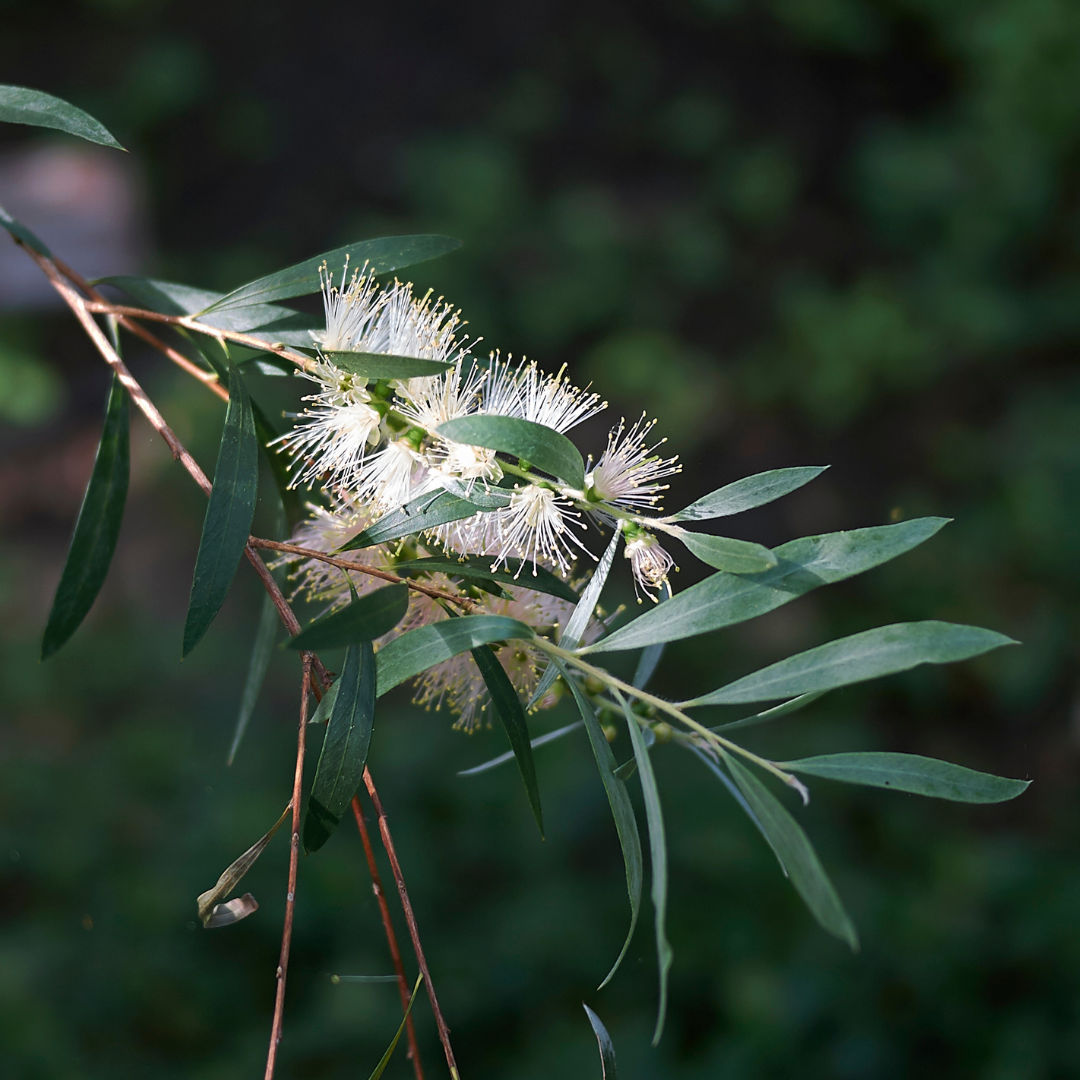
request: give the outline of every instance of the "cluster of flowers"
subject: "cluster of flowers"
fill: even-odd
[[[599,397],[531,364],[492,354],[485,362],[473,357],[459,314],[441,299],[416,298],[409,283],[380,287],[366,269],[349,274],[347,263],[339,286],[325,266],[322,273],[326,331],[314,336],[318,357],[301,375],[317,384],[293,430],[280,440],[293,459],[293,484],[321,485],[331,505],[314,507],[293,538],[296,544],[328,553],[337,550],[380,517],[426,495],[499,491],[506,496],[504,505],[400,541],[365,549],[365,562],[384,568],[427,554],[490,557],[492,570],[513,566],[523,583],[504,585],[502,597],[473,591],[485,613],[510,615],[538,629],[562,626],[572,609],[567,601],[528,588],[528,565],[541,566],[569,581],[581,557],[593,558],[581,537],[589,524],[622,530],[638,593],[656,598],[674,564],[640,514],[657,509],[666,478],[680,469],[675,458],[662,458],[648,440],[655,421],[618,422],[599,461],[587,463],[584,490],[576,490],[530,469],[527,463],[500,460],[494,450],[455,442],[437,434],[442,423],[471,415],[516,417],[564,434],[607,407]],[[437,707],[445,701],[467,730],[476,725],[486,697],[482,678],[467,652],[427,672],[417,700]],[[450,364],[441,374],[396,380],[374,380],[352,374],[333,359],[341,352],[416,358]],[[298,591],[332,609],[347,603],[352,592],[345,571],[311,559],[293,571]],[[525,647],[507,646],[497,654],[518,691],[528,696],[536,686],[538,656]],[[406,619],[394,634],[449,616],[438,602],[414,591]],[[446,575],[432,575],[441,589],[465,592]],[[378,586],[379,581],[368,577],[350,583],[360,593]]]

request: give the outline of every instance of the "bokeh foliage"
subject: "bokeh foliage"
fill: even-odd
[[[382,232],[435,231],[462,237],[466,248],[416,274],[463,306],[475,335],[595,382],[629,416],[647,407],[687,464],[672,505],[759,468],[834,463],[806,492],[746,518],[745,537],[773,544],[795,535],[935,512],[957,518],[932,544],[861,580],[803,599],[741,634],[720,634],[657,676],[659,692],[709,688],[789,652],[881,622],[936,617],[991,626],[1026,643],[986,663],[922,672],[832,696],[783,727],[783,757],[858,745],[927,753],[1038,782],[1018,804],[975,810],[817,784],[806,822],[863,932],[864,952],[853,958],[811,924],[756,835],[704,769],[657,754],[671,849],[670,935],[676,954],[668,1035],[656,1058],[647,1048],[655,990],[650,941],[640,929],[627,968],[601,996],[593,993],[626,928],[618,849],[582,736],[537,752],[549,840],[540,845],[511,770],[461,781],[452,773],[503,749],[499,732],[467,739],[398,696],[377,727],[371,762],[390,810],[458,1054],[469,1076],[595,1075],[595,1046],[578,1004],[584,996],[610,1027],[626,1076],[1058,1077],[1080,1068],[1075,777],[1080,503],[1080,225],[1076,171],[1080,137],[1080,10],[1066,0],[803,0],[387,7],[153,0],[0,1],[4,79],[56,92],[101,117],[147,169],[163,276],[221,290],[335,244]],[[0,980],[0,1033],[15,1076],[227,1076],[257,1068],[266,1035],[284,880],[284,844],[271,848],[248,882],[264,909],[231,930],[195,930],[194,897],[278,816],[289,786],[296,661],[281,656],[233,771],[223,766],[257,609],[256,589],[240,590],[197,654],[178,666],[183,607],[203,507],[139,433],[131,507],[109,593],[68,650],[38,668],[36,646],[89,461],[78,440],[100,413],[107,377],[66,322],[45,318],[0,324],[0,446],[4,447]],[[344,833],[303,864],[282,1076],[339,1077],[369,1070],[397,1023],[393,988],[329,985],[325,974],[389,970],[357,839]],[[183,438],[221,421],[217,402],[134,353]],[[430,1073],[439,1062],[425,1005],[417,1005]],[[214,434],[192,448],[210,461]]]

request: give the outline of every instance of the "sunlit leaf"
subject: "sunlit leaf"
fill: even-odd
[[[953,801],[971,803],[997,803],[1015,798],[1026,790],[1030,782],[983,773],[941,760],[910,754],[887,752],[855,752],[817,756],[784,763],[783,768],[795,772],[833,780],[884,788]]]
[[[370,641],[347,647],[342,675],[334,685],[337,690],[325,734],[304,820],[303,839],[305,851],[313,852],[322,847],[345,813],[360,783],[366,763],[373,728],[376,682],[374,652]]]
[[[526,461],[537,468],[564,481],[572,488],[580,490],[584,487],[584,462],[575,445],[563,434],[540,424],[516,417],[493,415],[471,415],[453,419],[440,424],[437,430],[439,435],[452,441],[508,453]]]
[[[665,520],[680,521],[704,520],[737,514],[771,502],[799,488],[819,476],[828,466],[816,467],[799,467],[773,470],[757,474],[740,480],[716,490]]]
[[[488,580],[552,595],[576,604],[579,598],[569,584],[542,566],[534,566],[530,561],[513,558],[505,560],[506,569],[492,570],[492,557],[473,555],[459,558],[436,556],[407,561],[395,564],[395,572],[401,575],[417,571],[425,573],[437,573],[461,577],[467,580]]]
[[[441,235],[412,235],[387,237],[360,241],[326,252],[237,288],[207,307],[207,313],[306,295],[320,291],[319,268],[325,263],[338,280],[347,257],[353,269],[360,270],[366,265],[371,273],[382,274],[439,257],[461,247],[460,241]]]
[[[63,131],[91,142],[121,150],[125,149],[101,123],[84,111],[53,95],[19,86],[0,85],[0,121],[27,125]]]
[[[417,979],[401,1022],[393,1039],[374,1070],[368,1080],[378,1080],[383,1074],[397,1046],[404,1031],[423,978],[422,972]]]
[[[403,584],[390,584],[352,600],[346,607],[322,616],[289,641],[289,648],[304,650],[316,650],[329,649],[371,641],[389,632],[404,618],[408,605],[408,587]]]
[[[857,932],[804,831],[787,810],[759,779],[731,755],[722,752],[726,763],[736,783],[750,805],[782,867],[816,919],[826,930],[848,943],[853,950],[858,950]]]
[[[126,501],[130,471],[128,394],[114,374],[110,387],[101,439],[42,641],[41,658],[45,659],[53,654],[71,637],[93,605],[107,574],[118,538]]]
[[[544,831],[539,791],[531,749],[526,718],[520,699],[505,670],[490,645],[485,644],[470,650],[489,692],[495,712],[506,731],[525,786],[532,809],[542,836]]]
[[[366,352],[350,352],[332,351],[324,354],[337,367],[358,376],[374,379],[405,379],[438,375],[450,369],[452,364],[423,358]]]
[[[759,575],[735,575],[719,572],[680,593],[584,650],[595,652],[638,648],[661,642],[677,640],[739,623],[774,609],[822,585],[840,581],[878,566],[916,547],[940,530],[949,519],[928,517],[897,524],[796,539],[773,550],[779,561],[775,568]]]
[[[229,402],[196,562],[184,631],[182,655],[187,656],[203,637],[224,603],[249,537],[257,498],[259,450],[250,400],[241,375],[233,366],[229,380]]]
[[[425,531],[447,523],[471,517],[489,508],[444,491],[418,497],[400,508],[383,515],[378,521],[341,547],[341,551],[358,550]],[[500,505],[506,505],[510,499],[508,494],[504,496],[495,496]],[[497,489],[492,489],[493,496]]]
[[[598,1016],[587,1004],[582,1003],[598,1042],[602,1068],[602,1080],[617,1080],[617,1073],[614,1047],[608,1031]]]
[[[494,615],[474,615],[440,621],[407,632],[382,646],[377,653],[378,691],[379,697],[399,684],[456,655],[492,642],[516,639],[528,641],[535,636],[533,630],[526,624],[515,619]]]
[[[680,529],[670,532],[700,560],[707,565],[734,574],[754,574],[769,570],[777,565],[777,556],[766,547],[756,543]]]

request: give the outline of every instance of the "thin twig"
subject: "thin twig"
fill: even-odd
[[[410,933],[419,968],[423,976],[452,1080],[460,1080],[449,1037],[450,1033],[441,1011],[419,937],[419,933],[415,917],[391,836],[385,811],[369,770],[365,768],[363,776],[364,782],[377,814],[381,839],[389,859]]]
[[[253,536],[248,541],[254,547],[283,552],[321,561],[342,569],[372,576],[393,583],[406,584],[409,588],[424,594],[434,599],[445,599],[470,610],[475,610],[476,604],[467,598],[411,579],[403,578],[389,571],[329,555],[324,552],[296,545],[264,539]]]
[[[292,798],[292,823],[288,882],[280,958],[276,974],[277,985],[273,1021],[264,1080],[272,1080],[282,1031],[285,990],[294,916],[299,848],[300,808],[308,715],[308,703],[311,690],[311,658],[306,654],[303,661],[302,690],[297,749]]]
[[[411,996],[410,985],[406,976],[396,936],[384,892],[373,849],[358,797],[354,794],[351,804],[365,852],[372,883],[373,891],[378,903],[397,979],[405,1016],[409,1047],[408,1056],[413,1062],[416,1080],[424,1080],[412,1016],[409,1007]]]

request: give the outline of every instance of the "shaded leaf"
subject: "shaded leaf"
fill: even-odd
[[[370,640],[347,648],[342,674],[334,685],[337,690],[323,741],[315,777],[309,797],[303,832],[304,847],[308,853],[320,849],[341,820],[360,784],[366,763],[373,727],[376,681],[374,652]]]
[[[403,584],[390,584],[352,600],[346,607],[322,616],[289,641],[289,648],[303,650],[329,649],[371,641],[389,632],[404,618],[408,605],[408,587]]]
[[[292,806],[290,801],[277,821],[266,834],[239,857],[222,873],[214,887],[200,895],[197,899],[199,916],[205,927],[209,928],[211,920],[219,903],[228,893],[232,891],[259,857],[291,812]],[[234,916],[229,922],[236,921]],[[228,923],[219,923],[215,925],[224,925]]]
[[[772,551],[760,544],[686,530],[680,528],[670,530],[670,535],[674,536],[681,542],[700,560],[710,566],[733,574],[751,574],[765,571],[777,566],[777,558]]]
[[[816,919],[826,930],[848,943],[853,950],[858,950],[857,932],[804,831],[787,810],[759,779],[731,755],[721,751],[735,781],[757,818],[782,867]]]
[[[361,377],[373,379],[404,379],[438,375],[450,369],[454,364],[422,358],[378,353],[332,351],[324,354],[336,367]]]
[[[719,725],[710,730],[724,732],[749,726],[753,726],[789,715],[801,710],[822,696],[828,691],[821,691],[805,694],[770,708],[740,719]]]
[[[419,974],[401,1022],[393,1039],[375,1069],[370,1076],[368,1080],[379,1080],[390,1060],[404,1030],[423,979],[423,973]]]
[[[600,985],[600,989],[611,980],[625,957],[634,933],[639,912],[643,874],[642,851],[636,818],[624,781],[616,775],[615,758],[592,707],[566,669],[560,665],[561,674],[571,690],[585,726],[613,817],[623,858],[631,915],[627,936],[614,964]]]
[[[460,247],[461,241],[438,235],[411,235],[379,238],[356,242],[319,255],[239,287],[207,307],[207,313],[311,294],[321,291],[319,268],[325,263],[336,278],[348,257],[351,267],[360,270],[366,262],[371,273],[383,274],[442,256]]]
[[[512,760],[515,756],[513,750],[506,752],[479,765],[457,772],[457,776],[470,776],[480,774]],[[529,744],[533,750],[539,747],[566,735],[582,726],[581,720],[570,724],[532,739]]]
[[[540,798],[525,713],[517,693],[491,645],[485,644],[470,650],[483,678],[491,697],[494,710],[506,730],[516,760],[542,837],[544,833]]]
[[[0,121],[59,130],[98,144],[122,150],[125,149],[101,123],[84,111],[53,95],[19,86],[0,85]]]
[[[327,689],[317,707],[308,722],[312,725],[328,724],[340,686],[340,678]]]
[[[0,205],[0,224],[15,238],[21,241],[34,251],[48,258],[52,257],[50,250],[37,236],[8,213],[4,207]]]
[[[657,643],[677,640],[742,622],[772,610],[820,586],[840,581],[882,564],[916,547],[940,530],[949,519],[929,517],[890,525],[797,539],[774,549],[779,564],[772,570],[756,575],[733,575],[720,572],[678,594],[583,651],[611,651],[643,647]]]
[[[454,656],[491,642],[515,639],[529,641],[536,635],[527,624],[508,617],[492,615],[476,615],[444,620],[409,631],[382,646],[376,655],[378,675],[378,695],[381,696],[397,685]]]
[[[816,467],[800,467],[772,470],[754,475],[717,489],[665,520],[678,521],[704,520],[737,514],[769,503],[799,488],[819,476],[828,466]]]
[[[93,605],[107,574],[118,538],[125,507],[130,471],[130,450],[128,394],[114,374],[111,382],[102,434],[89,481],[76,523],[68,553],[43,637],[40,659],[50,657],[71,637]]]
[[[400,508],[383,515],[379,520],[341,547],[340,551],[357,550],[422,532],[453,521],[471,517],[487,508],[444,491],[418,497]],[[505,505],[510,500],[508,495],[496,497],[501,500],[500,505]]]
[[[640,776],[646,811],[650,843],[651,879],[651,893],[655,914],[655,930],[659,978],[659,999],[657,1019],[652,1042],[654,1046],[659,1043],[665,1022],[668,993],[668,980],[673,954],[666,936],[666,916],[668,875],[665,833],[661,803],[649,752],[636,718],[625,699],[619,696],[629,731]]]
[[[202,638],[224,603],[249,537],[257,498],[258,478],[258,443],[250,401],[241,375],[233,366],[229,380],[229,402],[196,562],[184,631],[182,655],[186,657]]]
[[[602,1066],[602,1080],[617,1080],[617,1074],[615,1054],[612,1041],[606,1028],[597,1015],[587,1004],[582,1003],[598,1042]]]
[[[644,689],[653,676],[665,649],[664,642],[648,646],[643,650],[638,662],[631,684],[638,689]],[[657,603],[662,603],[671,598],[672,593],[668,583],[664,582]]]
[[[290,534],[298,523],[306,517],[300,496],[296,489],[291,487],[286,456],[279,447],[271,445],[279,434],[260,406],[252,399],[251,404],[257,438],[264,459],[268,465],[277,490]]]
[[[584,462],[575,445],[563,434],[540,424],[519,418],[495,415],[472,415],[452,419],[439,425],[437,433],[444,438],[460,443],[483,447],[510,454],[527,461],[540,470],[562,480],[572,488],[579,490],[584,488]]]
[[[792,656],[737,680],[711,693],[684,703],[685,707],[716,704],[740,704],[820,692],[908,670],[925,663],[941,664],[964,660],[1015,642],[1002,634],[976,627],[930,620],[917,622],[893,624],[848,636]]]
[[[857,752],[817,756],[784,763],[782,767],[791,771],[833,780],[884,788],[953,801],[971,803],[997,803],[1015,798],[1026,790],[1031,782],[987,774],[941,760],[910,754],[887,752]]]
[[[460,558],[436,556],[407,561],[395,564],[394,571],[401,575],[412,572],[437,573],[461,577],[467,580],[488,580],[548,594],[576,604],[579,598],[567,582],[542,566],[533,567],[532,561],[512,558],[506,560],[506,569],[491,570],[492,557],[472,555]]]
[[[261,606],[260,617],[241,700],[235,731],[226,762],[227,766],[231,766],[254,710],[268,667],[280,623],[277,610],[271,597],[265,595]]]
[[[738,788],[709,755],[699,747],[691,743],[687,746],[709,769],[748,816],[765,839],[769,839],[764,827]],[[781,861],[781,867],[786,878],[788,872]]]

